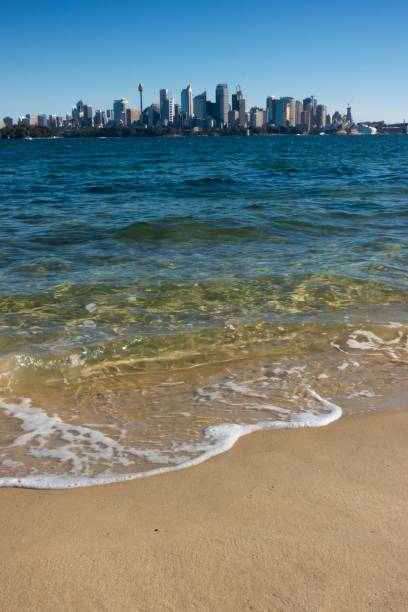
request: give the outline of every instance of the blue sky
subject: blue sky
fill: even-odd
[[[145,85],[145,104],[157,100],[159,88],[170,88],[178,102],[182,87],[191,82],[194,95],[206,89],[212,100],[217,82],[228,82],[231,92],[240,83],[249,105],[265,106],[266,95],[304,97],[313,94],[331,110],[343,110],[350,101],[356,119],[399,121],[408,117],[408,88],[407,69],[408,47],[408,0],[360,0],[329,3],[318,0],[309,3],[298,0],[277,3],[228,1],[224,0],[186,3],[156,2],[88,2],[60,4],[46,0],[12,2],[3,0],[0,39],[1,88],[0,99],[0,117],[31,113],[66,114],[80,97],[95,108],[111,108],[113,98],[127,97],[132,105],[138,105],[137,83],[141,80]]]

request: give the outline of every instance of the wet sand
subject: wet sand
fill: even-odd
[[[233,450],[197,467],[179,472],[116,485],[63,491],[0,490],[0,609],[7,611],[138,611],[142,612],[245,611],[399,611],[408,610],[408,442],[408,412],[391,412],[349,417],[321,429],[262,432],[241,439]]]

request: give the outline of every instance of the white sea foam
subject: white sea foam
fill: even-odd
[[[79,367],[85,364],[85,359],[83,359],[77,354],[73,354],[69,356],[70,364],[73,367]]]
[[[24,399],[19,403],[7,403],[0,399],[0,406],[6,415],[20,420],[23,433],[13,441],[9,448],[26,447],[32,457],[52,459],[67,464],[69,472],[74,475],[89,474],[92,467],[105,462],[110,466],[132,466],[132,457],[137,457],[145,459],[152,463],[169,463],[169,456],[153,449],[135,449],[127,447],[100,431],[86,426],[67,423],[56,415],[50,416],[42,409],[33,407],[30,399]]]
[[[347,342],[348,346],[351,348],[362,350],[374,349],[375,350],[380,348],[386,346],[396,345],[400,343],[403,333],[401,332],[398,333],[397,337],[387,341],[380,337],[372,331],[364,330],[359,329],[353,332],[350,336]],[[359,340],[359,338],[365,338],[365,340]]]
[[[239,384],[232,381],[227,381],[224,386],[226,388],[239,395],[244,395],[242,396],[257,398],[261,399],[265,399],[266,395],[254,393],[246,383],[241,383]]]
[[[90,486],[125,481],[161,474],[194,466],[228,450],[243,436],[265,429],[280,429],[324,426],[338,419],[342,414],[342,409],[309,388],[308,391],[315,404],[291,413],[285,409],[267,404],[254,405],[253,407],[271,410],[285,414],[286,420],[272,419],[251,424],[226,423],[210,426],[204,431],[203,442],[190,445],[178,445],[177,451],[201,452],[198,456],[191,458],[184,456],[171,457],[167,454],[153,449],[136,449],[127,447],[100,431],[86,427],[66,423],[58,416],[48,416],[43,409],[33,407],[30,400],[25,399],[18,403],[10,403],[0,400],[0,407],[7,416],[20,420],[23,433],[14,440],[10,448],[29,444],[29,453],[35,457],[44,457],[66,463],[71,466],[69,473],[64,475],[44,474],[0,478],[0,486],[45,489],[60,489]],[[147,471],[116,474],[112,471],[115,465],[129,466],[136,456],[152,463],[161,463],[161,466]],[[91,475],[91,467],[106,462],[109,466],[103,474]],[[49,442],[57,436],[59,443],[58,447],[52,446]],[[162,466],[171,461],[172,465]]]
[[[371,391],[363,389],[364,390],[357,391],[350,394],[349,395],[348,397],[350,398],[359,397],[364,397],[371,398],[376,397],[376,394]]]

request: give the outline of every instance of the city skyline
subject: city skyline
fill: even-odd
[[[173,94],[174,88],[159,88],[155,87],[152,93],[146,90],[145,84],[143,82],[143,90],[144,108],[157,104],[161,107],[160,99],[163,91],[167,92],[173,100],[173,103],[178,105],[182,110],[183,104],[183,93],[190,87],[191,106],[193,107],[193,98],[200,94],[192,93],[194,90],[190,82],[177,95]],[[249,100],[254,100],[254,96],[251,92],[247,92],[245,97],[247,109],[254,108],[263,108],[268,105],[264,103],[270,98],[283,98],[304,99],[304,96],[309,97],[316,98],[315,93],[309,93],[297,96],[291,94],[284,96],[274,93],[268,94],[264,100],[249,104]],[[12,117],[16,124],[18,119],[30,114],[41,116],[45,113],[50,116],[60,116],[65,117],[68,111],[68,105],[62,112],[50,112],[46,109],[26,109],[19,113],[13,112],[4,114],[0,114],[0,124],[3,117]],[[140,92],[137,85],[133,83],[128,87],[132,94],[122,98],[118,97],[114,99],[126,99],[130,108],[140,108]],[[208,92],[223,84],[227,85],[231,97],[232,90],[243,89],[240,84],[232,86],[224,81],[215,86],[205,89],[198,87],[198,91],[206,93],[209,98],[217,96]],[[384,120],[384,116],[379,116],[372,118],[358,116],[353,105],[354,112],[353,113],[355,121],[360,123],[380,121]],[[350,101],[355,96],[346,96],[335,109],[331,108],[333,112],[337,111],[340,112],[348,106],[352,105]],[[92,109],[98,109],[109,110],[112,106],[112,99],[106,105],[91,103]],[[403,117],[392,120],[385,120],[386,123],[397,123],[405,121],[408,116],[408,98],[407,100],[407,112]],[[80,100],[87,98],[84,96],[79,96]],[[324,105],[329,108],[328,104]]]
[[[114,99],[111,108],[99,109],[80,99],[65,116],[27,113],[15,120],[10,116],[4,117],[0,125],[6,129],[1,132],[1,138],[40,136],[50,134],[79,135],[104,135],[106,129],[110,135],[130,135],[136,132],[140,135],[144,133],[168,134],[177,132],[183,134],[216,132],[255,134],[259,133],[292,134],[407,134],[406,121],[388,125],[384,122],[357,122],[353,119],[351,105],[347,105],[346,113],[336,110],[332,112],[327,106],[312,95],[300,100],[290,96],[268,96],[264,107],[258,106],[247,108],[245,95],[239,84],[231,93],[227,83],[216,84],[213,102],[205,90],[195,96],[190,83],[182,89],[177,102],[170,88],[161,88],[158,101],[145,106],[143,102],[144,86],[140,81],[137,87],[139,98],[139,108],[131,106],[127,98]]]
[[[40,114],[27,113],[16,120],[10,116],[3,117],[3,124],[7,129],[16,126],[50,128],[54,130],[71,129],[144,127],[157,128],[170,128],[200,131],[213,129],[246,130],[272,129],[279,132],[295,129],[302,133],[314,133],[320,131],[336,132],[343,130],[350,130],[354,125],[350,105],[345,114],[336,110],[331,114],[326,105],[319,101],[312,95],[299,100],[291,96],[268,96],[264,106],[254,106],[248,109],[244,93],[239,84],[231,91],[227,83],[220,83],[215,86],[214,102],[206,90],[194,95],[191,84],[186,85],[181,91],[177,100],[169,88],[160,88],[159,100],[146,106],[143,103],[144,85],[139,82],[137,89],[139,96],[139,108],[132,106],[127,98],[114,99],[111,108],[103,109],[97,108],[81,99],[72,107],[72,111],[61,116],[46,113]]]
[[[131,104],[136,106],[137,94],[129,85],[140,80],[144,83],[146,104],[159,99],[158,83],[171,83],[174,92],[180,92],[189,82],[194,91],[212,91],[212,84],[226,81],[233,86],[239,83],[247,94],[248,107],[262,104],[268,95],[292,95],[297,98],[312,94],[318,95],[331,108],[340,108],[350,102],[357,121],[380,120],[395,122],[408,118],[408,85],[404,78],[408,44],[405,25],[408,15],[408,4],[399,0],[391,0],[387,3],[346,0],[334,8],[315,0],[312,7],[295,0],[289,9],[283,5],[255,7],[249,5],[241,6],[222,0],[216,3],[208,2],[204,9],[189,7],[180,11],[172,10],[160,0],[149,11],[147,6],[137,7],[125,0],[119,18],[112,9],[103,10],[92,0],[81,7],[80,16],[72,5],[59,12],[49,0],[39,4],[25,0],[17,5],[10,4],[3,13],[0,47],[2,61],[2,94],[0,98],[0,116],[47,112],[64,114],[68,100],[82,97],[102,108],[108,108],[113,94],[129,97]],[[21,19],[22,12],[30,15],[30,20]]]

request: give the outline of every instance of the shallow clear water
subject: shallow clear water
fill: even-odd
[[[339,417],[338,403],[345,409],[367,410],[379,407],[381,394],[403,386],[407,374],[408,138],[404,137],[256,137],[9,141],[0,141],[0,479],[0,483],[55,487],[96,482],[192,463],[230,446],[239,434],[261,427],[318,425]]]

